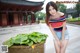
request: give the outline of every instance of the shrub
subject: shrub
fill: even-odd
[[[80,21],[80,18],[67,18],[67,21],[72,22]]]

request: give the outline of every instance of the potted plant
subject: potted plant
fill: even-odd
[[[44,53],[44,44],[48,35],[46,34],[45,34],[38,32],[31,32],[33,33],[25,34],[19,34],[16,36],[11,38],[3,43],[4,45],[8,45],[8,53]]]

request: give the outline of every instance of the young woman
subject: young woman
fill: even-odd
[[[56,3],[55,3],[51,1],[48,3],[47,2],[46,9],[46,22],[50,29],[55,39],[54,43],[55,47],[56,53],[65,53],[65,50],[68,43],[69,37],[67,30],[65,17],[64,13],[58,11]]]

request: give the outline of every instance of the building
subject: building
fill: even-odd
[[[77,15],[75,14],[77,11],[77,10],[70,8],[71,9],[66,9],[66,16],[68,19],[69,14],[70,15],[73,17],[77,17]]]
[[[35,12],[39,11],[43,9],[42,6],[44,3],[44,1],[38,2],[29,1],[23,0],[0,0],[0,26],[7,26],[18,25],[22,24],[21,25],[23,24],[34,23],[36,20],[34,13],[37,13]],[[30,20],[28,20],[29,18],[30,16]]]

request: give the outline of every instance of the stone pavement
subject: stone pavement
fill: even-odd
[[[46,24],[40,24],[42,23],[38,24],[34,24],[30,25],[18,26],[10,27],[0,28],[0,45],[2,45],[2,43],[6,40],[7,40],[12,37],[16,36],[16,34],[23,33],[29,33],[35,31],[36,31],[47,34],[49,35],[46,41],[45,46],[45,52],[43,53],[55,53],[54,42],[53,40],[54,38],[51,32]],[[66,50],[66,53],[80,53],[80,40],[79,42],[80,38],[80,26],[78,26],[67,24],[67,26],[69,33],[70,38],[68,46]],[[2,53],[1,50],[0,53]]]

